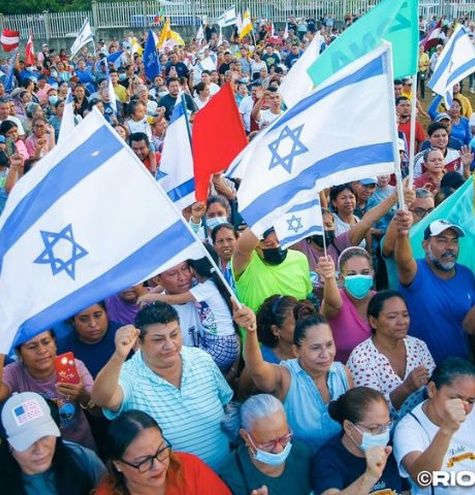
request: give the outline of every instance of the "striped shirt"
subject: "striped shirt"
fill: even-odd
[[[221,428],[220,423],[224,415],[224,406],[231,400],[233,392],[210,356],[202,350],[183,346],[181,351],[182,363],[182,372],[181,387],[177,388],[152,371],[144,362],[141,351],[137,352],[122,368],[119,381],[124,393],[124,399],[120,409],[116,412],[105,409],[103,414],[111,420],[124,411],[134,409],[143,411],[154,417],[163,430],[164,435],[171,443],[174,450],[195,454],[216,471],[229,452],[228,440]]]

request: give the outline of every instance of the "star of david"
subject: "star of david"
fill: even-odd
[[[304,124],[301,125],[292,130],[286,125],[279,136],[272,142],[268,146],[268,147],[272,154],[272,158],[269,166],[269,170],[280,165],[289,173],[291,173],[294,158],[310,150],[300,141],[300,136],[303,130]],[[290,152],[282,156],[278,150],[288,146],[288,140],[290,140],[292,145]]]
[[[156,179],[157,181],[167,176],[168,176],[168,174],[160,170],[160,167],[157,171],[156,175]]]
[[[299,230],[303,228],[302,221],[301,217],[296,217],[294,214],[290,219],[286,220],[288,224],[288,230],[291,231],[291,230],[295,232],[297,234]]]
[[[40,231],[45,247],[43,251],[34,261],[34,263],[41,264],[50,264],[54,276],[63,271],[64,271],[75,281],[75,268],[76,262],[89,254],[86,250],[75,241],[71,223],[62,230],[58,233],[44,231]],[[60,258],[62,254],[65,259]],[[65,252],[68,255],[64,256]]]

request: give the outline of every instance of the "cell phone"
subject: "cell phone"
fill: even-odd
[[[58,382],[63,383],[68,383],[77,384],[80,382],[80,378],[75,362],[74,354],[71,352],[67,352],[67,353],[60,355],[55,358],[55,369]]]
[[[6,139],[5,144],[6,142],[6,153],[9,157],[15,154],[16,154],[17,150],[16,146],[13,140],[11,139]]]

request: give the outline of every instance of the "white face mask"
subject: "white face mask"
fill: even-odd
[[[259,449],[255,447],[256,451],[253,455],[256,461],[272,466],[279,466],[283,464],[286,460],[291,450],[292,445],[290,441],[280,453],[272,453]]]

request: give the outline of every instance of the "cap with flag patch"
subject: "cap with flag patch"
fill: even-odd
[[[16,450],[21,452],[26,450],[37,441],[44,437],[49,436],[60,437],[60,430],[52,418],[50,410],[44,398],[37,393],[29,392],[14,394],[11,398],[7,400],[3,408],[1,417],[3,426],[4,426],[9,444]]]

